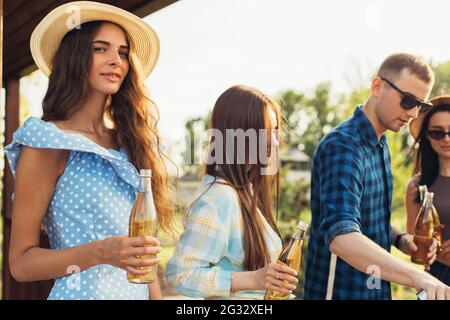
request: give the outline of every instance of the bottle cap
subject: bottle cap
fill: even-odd
[[[307,230],[308,226],[308,224],[301,220],[300,220],[297,225],[297,228],[305,230]]]
[[[151,169],[141,169],[140,172],[140,176],[143,177],[150,177],[152,176],[152,172]]]

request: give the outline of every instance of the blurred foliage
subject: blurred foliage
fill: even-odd
[[[433,97],[437,95],[445,94],[450,94],[450,61],[447,61],[447,62],[435,65],[431,63],[435,76],[435,84],[433,88],[430,96]]]
[[[284,124],[283,142],[287,148],[291,147],[298,148],[303,151],[309,156],[312,157],[314,151],[321,138],[340,122],[340,114],[336,105],[330,101],[330,96],[331,86],[329,82],[324,82],[317,85],[312,96],[308,96],[302,93],[298,93],[293,90],[289,90],[279,93],[279,99],[282,105],[282,111]]]

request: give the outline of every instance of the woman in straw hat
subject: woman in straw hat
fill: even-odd
[[[443,95],[435,98],[431,100],[434,106],[426,113],[422,113],[409,124],[410,132],[419,146],[417,150],[415,162],[414,176],[409,181],[406,193],[407,223],[408,233],[414,234],[415,225],[415,221],[421,205],[418,185],[426,185],[430,191],[434,192],[434,204],[439,214],[441,225],[442,242],[441,251],[438,253],[436,261],[430,268],[430,273],[447,285],[450,285],[450,166],[450,95]]]
[[[281,112],[279,104],[257,89],[244,86],[234,86],[225,91],[219,98],[214,107],[211,118],[212,135],[210,141],[207,163],[204,168],[205,174],[196,198],[187,211],[184,231],[171,259],[167,263],[166,272],[167,284],[174,292],[193,297],[212,298],[242,298],[263,299],[266,288],[288,295],[295,289],[297,281],[297,271],[275,263],[282,248],[280,233],[273,215],[271,194],[274,183],[278,183],[278,169],[276,160],[269,163],[269,159],[277,159],[278,141],[277,133],[281,124]],[[260,137],[268,138],[264,140],[240,139],[239,130],[244,135],[253,132]],[[236,134],[229,135],[230,130]]]
[[[38,68],[50,78],[43,104],[43,119],[31,117],[15,132],[13,142],[4,149],[15,178],[15,196],[13,205],[10,262],[12,275],[20,282],[57,279],[48,299],[145,299],[152,298],[162,298],[159,284],[155,282],[148,286],[128,283],[126,273],[142,274],[159,262],[159,258],[140,260],[135,256],[157,254],[161,250],[159,241],[153,237],[127,238],[130,212],[134,201],[139,180],[138,169],[152,169],[153,192],[160,228],[170,232],[172,208],[169,198],[169,179],[165,168],[157,129],[158,111],[147,96],[143,81],[151,73],[158,59],[159,43],[156,33],[138,17],[116,7],[95,2],[81,1],[65,4],[53,10],[38,24],[31,37],[31,51]],[[39,248],[40,223],[43,222],[49,237],[51,249]]]

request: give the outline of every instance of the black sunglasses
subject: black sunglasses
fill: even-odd
[[[400,105],[403,109],[408,110],[412,109],[418,106],[421,112],[425,112],[429,110],[429,109],[434,106],[429,102],[422,101],[416,98],[410,94],[400,89],[390,81],[382,77],[380,77],[383,81],[387,82],[390,86],[402,95],[402,99],[400,103]]]
[[[450,131],[446,132],[441,130],[430,130],[427,132],[429,137],[436,140],[440,140],[444,139],[447,134],[450,138]]]

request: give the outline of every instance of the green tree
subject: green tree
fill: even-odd
[[[288,90],[283,92],[279,95],[282,105],[283,118],[286,123],[286,131],[285,142],[287,147],[298,147],[311,157],[317,145],[321,138],[340,122],[341,115],[337,106],[330,101],[330,92],[331,86],[329,82],[324,82],[317,85],[315,89],[314,94],[310,97],[292,90]]]
[[[287,90],[279,94],[279,99],[282,104],[283,132],[283,141],[287,147],[297,147],[301,144],[302,126],[301,128],[302,121],[301,116],[302,110],[306,100],[304,95],[293,90]]]
[[[186,134],[185,147],[185,151],[183,157],[183,170],[186,175],[198,175],[201,167],[201,157],[203,153],[206,141],[200,141],[201,138],[206,138],[200,136],[202,131],[207,131],[211,115],[210,111],[206,116],[202,117],[195,117],[188,120],[185,125]]]
[[[450,94],[450,59],[449,61],[439,64],[435,66],[431,65],[435,75],[435,84],[433,88],[431,93],[431,97],[438,95],[445,94]]]

